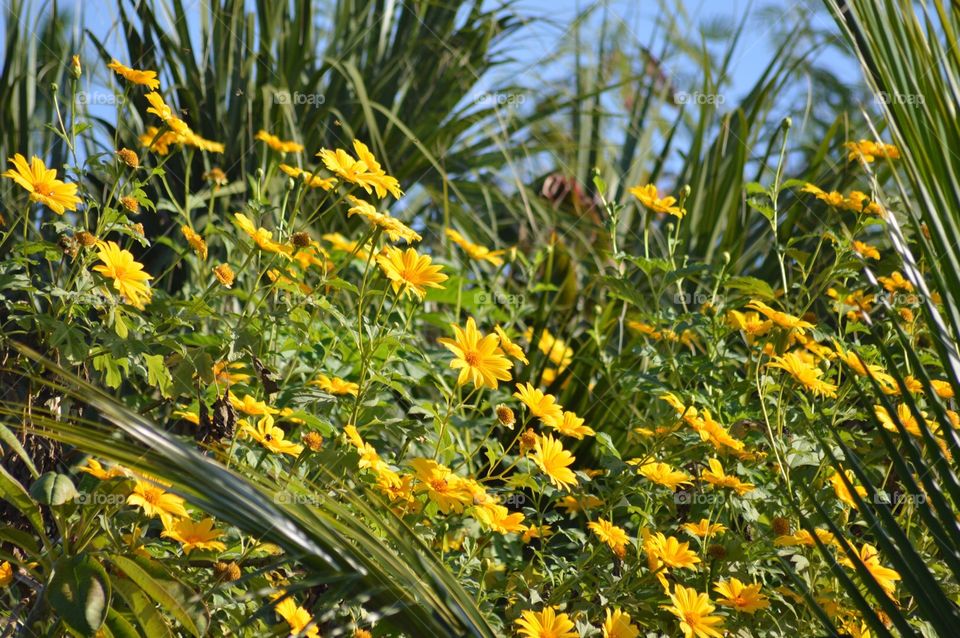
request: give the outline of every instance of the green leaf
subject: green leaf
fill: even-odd
[[[109,578],[104,568],[88,554],[82,554],[78,556],[62,558],[55,563],[52,577],[45,590],[45,595],[47,602],[69,628],[81,636],[94,636],[103,624],[107,616],[111,600],[111,588]]]
[[[38,502],[44,505],[53,506],[62,505],[76,498],[77,492],[72,480],[68,476],[52,472],[46,472],[38,480],[34,482],[30,489],[30,495]]]
[[[94,369],[105,374],[105,382],[108,387],[115,389],[119,387],[123,380],[123,376],[128,372],[130,362],[126,359],[117,359],[105,353],[94,357],[93,361]]]
[[[31,523],[37,531],[42,531],[44,527],[39,507],[33,500],[23,486],[7,472],[7,470],[0,464],[0,497],[16,507]]]
[[[745,276],[729,278],[724,284],[724,288],[736,290],[748,296],[771,300],[775,298],[774,292],[770,285],[764,281],[753,277]]]
[[[776,213],[772,208],[764,204],[757,198],[747,198],[747,204],[754,210],[761,213],[766,219],[772,223],[775,223]]]
[[[110,560],[147,595],[167,611],[192,635],[199,638],[200,632],[196,624],[187,609],[178,598],[173,595],[166,587],[166,583],[162,583],[156,579],[143,567],[136,561],[120,555],[113,555]]]
[[[125,340],[130,332],[122,311],[119,307],[114,307],[112,313],[113,322],[115,331],[118,337]]]
[[[165,398],[171,398],[170,390],[172,383],[172,378],[170,373],[165,364],[164,355],[144,355],[145,362],[148,370],[148,382],[151,386],[159,389],[161,394]]]
[[[124,578],[118,578],[113,584],[115,591],[122,597],[139,628],[140,634],[146,638],[172,638],[174,634],[166,619],[159,611],[153,600],[149,597],[132,581]]]
[[[106,619],[105,626],[112,634],[116,638],[139,638],[139,634],[130,622],[128,621],[114,609],[111,608]]]
[[[597,442],[601,447],[605,451],[618,459],[621,458],[620,454],[609,435],[605,432],[598,432],[595,436]]]

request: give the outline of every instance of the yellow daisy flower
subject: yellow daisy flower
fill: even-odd
[[[114,280],[113,287],[117,290],[127,303],[141,310],[150,302],[152,294],[148,281],[154,278],[143,270],[143,265],[134,260],[132,253],[119,247],[114,241],[98,243],[98,257],[103,264],[94,266],[93,270],[106,277]]]
[[[29,198],[31,202],[43,204],[61,216],[66,211],[75,211],[81,202],[80,198],[76,196],[78,185],[64,182],[56,178],[57,173],[56,169],[48,169],[39,157],[33,156],[28,164],[26,158],[18,153],[8,160],[15,167],[4,172],[2,176],[13,180],[29,193]]]
[[[447,275],[441,273],[442,265],[432,265],[430,255],[421,255],[413,248],[409,248],[405,251],[392,246],[387,246],[384,252],[376,257],[377,262],[384,274],[391,282],[394,293],[402,293],[423,300],[428,288],[444,289],[440,284],[447,279]]]
[[[477,388],[481,387],[498,388],[498,381],[509,381],[511,364],[499,349],[499,339],[495,334],[481,335],[472,317],[467,320],[464,330],[453,324],[455,339],[442,338],[438,341],[451,351],[455,357],[450,364],[451,368],[460,369],[457,383],[462,386],[472,380]]]

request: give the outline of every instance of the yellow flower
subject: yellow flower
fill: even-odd
[[[561,371],[567,367],[572,361],[573,353],[572,349],[561,339],[552,335],[545,327],[542,331],[537,347]],[[532,339],[533,333],[533,329],[529,327],[524,336],[528,341]]]
[[[914,288],[911,282],[902,276],[901,272],[895,271],[888,277],[878,277],[877,279],[889,293],[893,293],[900,291],[906,292],[908,293],[913,292]]]
[[[485,528],[500,534],[505,534],[522,532],[527,529],[522,523],[524,516],[521,512],[510,513],[506,507],[493,503],[485,503],[471,509],[471,515]]]
[[[775,357],[773,361],[768,364],[768,368],[779,368],[786,371],[798,382],[817,396],[836,397],[837,386],[821,379],[823,372],[819,367],[806,361],[796,352],[789,352],[780,357]]]
[[[676,469],[668,464],[660,462],[652,461],[640,464],[640,459],[632,460],[630,464],[639,465],[638,473],[654,483],[667,487],[675,491],[680,485],[691,485],[693,477],[682,471]]]
[[[75,211],[81,202],[80,198],[76,196],[77,184],[66,183],[56,178],[57,173],[56,169],[48,169],[39,157],[33,156],[28,164],[25,157],[18,153],[8,160],[15,167],[4,172],[2,176],[13,180],[29,193],[30,202],[40,203],[48,207],[56,213],[62,215],[66,210]]]
[[[521,618],[515,621],[519,628],[518,633],[526,638],[579,638],[579,634],[574,628],[574,624],[565,613],[557,614],[554,607],[546,607],[540,612],[526,610],[521,613]]]
[[[800,529],[795,534],[791,534],[779,536],[774,539],[774,546],[815,546],[815,541],[813,535],[805,529]],[[820,528],[816,528],[815,533],[820,542],[826,545],[832,545],[836,543],[836,539],[832,533],[826,530]]]
[[[323,240],[331,244],[334,249],[353,254],[358,258],[365,261],[369,258],[369,253],[361,248],[358,242],[347,240],[341,233],[328,233],[321,236]]]
[[[848,351],[843,349],[839,343],[835,342],[834,346],[839,358],[859,376],[872,377],[876,379],[881,385],[895,385],[895,381],[890,375],[886,374],[881,366],[864,363],[858,353],[852,350]]]
[[[148,126],[145,131],[139,138],[142,145],[162,156],[168,155],[170,145],[175,144],[181,141],[181,136],[171,131],[164,131],[162,134],[156,126]]]
[[[522,348],[518,345],[512,342],[504,330],[499,325],[495,325],[494,329],[500,340],[500,347],[503,352],[510,357],[525,364],[529,364],[529,363]]]
[[[275,426],[273,416],[266,414],[258,420],[256,428],[251,427],[245,421],[243,429],[246,433],[268,450],[274,453],[290,455],[297,458],[302,452],[304,446],[285,440],[285,432],[279,427]]]
[[[574,456],[568,451],[564,450],[559,440],[554,439],[551,435],[547,434],[538,437],[535,444],[534,453],[530,458],[535,462],[557,488],[562,489],[569,489],[569,487],[578,483],[577,477],[569,467],[575,460]]]
[[[229,399],[233,407],[237,410],[251,416],[273,415],[278,414],[278,410],[269,406],[264,402],[258,400],[254,397],[250,395],[245,395],[242,400],[231,392],[229,392]]]
[[[745,313],[735,310],[729,310],[726,316],[726,321],[727,325],[743,332],[749,337],[752,342],[753,337],[763,336],[772,329],[773,322],[769,320],[761,320],[758,312],[749,312]]]
[[[639,634],[639,629],[631,621],[630,615],[622,612],[619,608],[613,609],[607,608],[605,611],[605,620],[602,626],[603,638],[638,638]]]
[[[361,469],[368,468],[377,474],[379,478],[384,479],[386,484],[396,487],[401,486],[401,480],[379,456],[376,450],[370,444],[365,442],[360,436],[358,431],[354,425],[347,425],[343,428],[349,442],[357,449],[360,457],[358,465]]]
[[[395,293],[402,292],[408,296],[412,295],[422,300],[426,293],[426,288],[444,289],[440,284],[449,277],[439,271],[444,267],[440,265],[432,265],[430,255],[419,255],[414,248],[409,248],[405,251],[392,246],[387,246],[384,252],[376,257],[378,264],[386,277],[390,280]]]
[[[492,251],[485,247],[471,242],[464,238],[458,231],[448,228],[445,232],[447,237],[467,253],[468,256],[477,261],[486,261],[498,267],[503,264],[503,260],[500,256],[505,252],[501,250]]]
[[[705,539],[717,534],[722,533],[728,529],[723,525],[718,523],[712,523],[707,519],[703,518],[698,523],[687,523],[682,526],[683,529],[693,535]]]
[[[838,472],[835,472],[829,479],[839,500],[851,507],[856,508],[856,502],[847,486]],[[845,470],[844,475],[853,485],[858,496],[862,499],[866,497],[867,493],[866,489],[862,486],[855,484],[854,475],[851,470]]]
[[[749,492],[754,489],[754,484],[743,482],[735,476],[726,474],[720,462],[716,459],[708,459],[709,469],[706,469],[701,472],[701,479],[714,486],[720,488],[729,488],[735,491],[739,496]]]
[[[349,153],[342,149],[331,150],[327,149],[322,149],[315,155],[322,160],[326,168],[346,181],[353,183],[357,183],[361,175],[366,172],[367,168],[363,162],[352,157]],[[365,190],[369,193],[371,192],[369,188],[365,186]]]
[[[302,177],[306,185],[311,188],[320,188],[326,191],[332,190],[336,183],[336,178],[323,178],[303,169],[282,163],[279,166],[280,170],[294,179]]]
[[[108,480],[114,478],[123,477],[127,474],[121,466],[114,466],[108,470],[104,469],[100,462],[92,457],[88,457],[85,466],[78,468],[78,471],[89,474],[100,480]]]
[[[681,542],[673,536],[667,537],[660,531],[653,535],[647,534],[644,543],[644,548],[647,553],[649,562],[652,570],[656,570],[663,566],[673,568],[680,568],[695,569],[695,565],[701,562],[697,554],[689,549],[689,542]]]
[[[255,139],[264,142],[273,150],[283,154],[299,152],[304,150],[304,146],[294,141],[284,141],[262,129],[255,134]]]
[[[279,243],[274,241],[272,232],[261,227],[256,227],[251,220],[241,213],[234,213],[235,224],[244,232],[264,251],[283,255],[290,260],[292,249],[288,246]]]
[[[759,610],[769,607],[769,602],[766,596],[760,592],[762,585],[758,583],[747,585],[736,578],[731,578],[730,580],[718,582],[714,589],[721,597],[717,601],[720,605],[729,606],[740,612],[752,614]]]
[[[235,279],[235,273],[229,265],[225,263],[214,267],[212,270],[216,278],[220,284],[227,288],[231,288]]]
[[[367,166],[367,172],[361,175],[358,183],[362,186],[369,185],[374,187],[378,197],[383,198],[388,191],[395,198],[399,199],[403,194],[396,179],[386,174],[365,144],[355,139],[352,144],[358,159]]]
[[[126,66],[115,59],[111,59],[113,60],[106,66],[131,83],[141,85],[153,90],[159,88],[159,81],[157,78],[157,72],[150,70],[138,70]]]
[[[661,199],[658,196],[657,187],[651,184],[630,188],[629,192],[633,195],[647,208],[658,213],[665,213],[670,214],[681,220],[686,213],[685,209],[675,205],[677,200],[672,196],[668,196]]]
[[[952,399],[954,396],[954,391],[950,383],[944,380],[931,380],[930,383],[937,396],[943,399]]]
[[[818,200],[822,201],[828,205],[837,208],[843,207],[847,204],[842,194],[842,193],[836,191],[826,192],[812,184],[808,183],[800,190],[803,192],[813,194]]]
[[[385,174],[376,160],[365,145],[358,140],[353,140],[354,151],[358,154],[359,159],[353,158],[349,153],[342,149],[331,150],[323,148],[317,155],[323,162],[327,169],[346,181],[361,186],[369,195],[374,189],[378,197],[383,198],[389,192],[396,198],[402,197],[402,192],[396,179]]]
[[[563,419],[563,409],[560,405],[556,403],[556,398],[552,395],[544,393],[529,383],[519,384],[516,385],[517,391],[512,395],[525,404],[533,415],[537,417],[546,424],[555,423],[560,423]]]
[[[440,511],[444,514],[452,512],[461,513],[467,505],[473,501],[473,495],[466,480],[460,477],[447,467],[432,460],[421,458],[411,459],[410,464],[414,469],[416,477],[420,482],[416,489],[417,492],[425,492],[430,500],[437,504]]]
[[[403,240],[409,243],[422,241],[422,236],[417,233],[403,223],[386,212],[378,212],[373,205],[348,194],[347,198],[352,205],[348,210],[348,217],[358,214],[366,220],[371,226],[382,229],[392,242]]]
[[[630,540],[625,530],[609,521],[599,518],[597,521],[588,523],[587,527],[621,559],[626,555],[626,547]]]
[[[137,480],[134,485],[133,491],[127,498],[127,504],[134,506],[141,507],[146,515],[151,518],[159,517],[163,520],[170,518],[180,518],[190,516],[184,506],[185,500],[178,496],[167,492],[161,487],[149,481]]]
[[[775,310],[763,302],[758,300],[752,300],[746,307],[757,311],[782,328],[790,330],[794,330],[799,334],[805,334],[805,329],[810,329],[814,327],[812,323],[805,321],[790,314]]]
[[[14,577],[14,573],[12,565],[9,562],[5,561],[0,564],[0,587],[8,587],[13,581]]]
[[[557,501],[556,506],[564,509],[569,514],[576,514],[580,512],[599,507],[603,505],[603,501],[594,495],[587,494],[578,496],[567,495]]]
[[[212,518],[206,518],[195,522],[188,518],[184,518],[176,521],[163,520],[164,529],[161,533],[162,537],[173,539],[181,543],[184,553],[188,554],[195,549],[225,551],[226,546],[223,542],[215,540],[223,535],[222,531],[213,529],[214,522]]]
[[[914,416],[909,406],[905,403],[901,403],[896,407],[897,418],[908,433],[918,438],[922,436],[922,432],[918,421]],[[898,432],[896,424],[891,416],[883,406],[878,405],[874,407],[875,415],[885,429],[892,432]],[[922,411],[921,416],[927,416]]]
[[[879,142],[868,140],[861,140],[853,142],[847,142],[843,145],[848,149],[848,161],[860,159],[867,163],[871,163],[878,157],[892,159],[898,159],[900,156],[899,151],[895,146]]]
[[[875,247],[860,241],[854,240],[852,244],[853,250],[862,257],[876,260],[880,260],[880,253]]]
[[[510,371],[511,363],[499,350],[499,339],[495,334],[481,335],[472,317],[467,319],[464,331],[455,325],[452,326],[456,339],[440,338],[439,342],[452,352],[455,358],[450,363],[451,368],[460,370],[457,383],[462,386],[472,379],[477,388],[481,387],[498,388],[498,381],[507,381],[511,379]]]
[[[561,434],[578,439],[582,439],[586,436],[593,436],[596,432],[591,428],[584,425],[584,419],[569,411],[564,411],[562,418],[558,420],[552,419],[544,422],[547,426],[555,428]]]
[[[243,372],[244,367],[241,362],[234,362],[232,363],[222,360],[215,363],[212,367],[212,373],[218,383],[222,383],[230,385],[247,381],[251,378],[250,375]]]
[[[153,277],[143,270],[143,265],[135,261],[132,254],[128,251],[122,249],[113,241],[98,243],[98,257],[104,264],[95,266],[93,270],[114,281],[113,287],[119,292],[126,302],[141,310],[150,300],[152,295],[148,282]]]
[[[899,573],[892,569],[885,567],[880,563],[878,550],[872,545],[865,542],[859,551],[854,550],[854,553],[870,573],[876,582],[886,594],[892,598],[895,598],[896,581],[901,579]],[[845,557],[840,559],[840,563],[852,569],[855,569],[854,562]]]
[[[202,236],[195,232],[187,225],[181,226],[181,231],[188,243],[197,255],[202,259],[206,259],[208,254],[208,247]]]
[[[297,605],[293,598],[288,596],[279,602],[275,604],[274,609],[278,616],[284,620],[289,626],[291,636],[303,636],[307,638],[320,638],[319,631],[310,612],[304,607]],[[283,596],[283,591],[278,595]]]
[[[707,594],[698,594],[694,588],[686,588],[678,583],[670,597],[672,606],[661,605],[662,608],[677,616],[680,620],[680,626],[685,638],[721,638],[722,634],[717,629],[722,628],[723,618],[719,616],[711,615],[715,609]]]
[[[327,392],[334,395],[344,395],[349,394],[357,397],[359,389],[359,384],[347,381],[338,377],[329,377],[323,374],[318,374],[316,379],[311,381],[310,384],[315,385]]]
[[[533,525],[524,528],[521,539],[524,544],[528,544],[535,538],[545,539],[552,535],[552,528],[548,525],[539,526]]]
[[[186,123],[175,115],[173,111],[165,102],[162,96],[156,92],[149,92],[145,96],[150,105],[146,111],[155,115],[159,118],[180,138],[177,140],[182,142],[184,137],[190,130]]]

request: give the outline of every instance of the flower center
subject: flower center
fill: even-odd
[[[464,353],[464,360],[472,367],[477,366],[480,360],[480,357],[478,353],[474,351],[469,351]]]

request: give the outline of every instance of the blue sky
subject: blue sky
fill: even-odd
[[[783,25],[783,20],[766,20],[756,17],[760,8],[776,5],[783,16],[796,9],[814,9],[817,24],[833,29],[832,21],[819,0],[663,0],[604,0],[603,5],[606,16],[614,26],[622,26],[629,37],[640,43],[658,43],[655,35],[658,23],[665,18],[662,5],[667,5],[671,14],[679,21],[681,33],[688,34],[693,43],[698,36],[698,25],[724,20],[734,23],[749,13],[747,30],[736,51],[731,79],[734,98],[750,87],[773,55],[772,38],[775,29]],[[542,74],[552,72],[539,64],[543,57],[572,36],[571,26],[581,11],[593,3],[582,0],[515,0],[513,5],[520,15],[532,19],[524,31],[524,37],[514,39],[509,54],[517,60],[516,64],[501,70],[501,78],[490,78],[496,84],[498,80],[513,81],[519,75],[521,80],[534,80]],[[116,0],[69,0],[60,3],[61,10],[82,14],[85,27],[122,56],[122,48],[116,26]],[[827,63],[851,78],[859,76],[856,65],[841,56],[828,52],[823,54]],[[599,31],[600,11],[581,29],[581,37],[585,39]],[[200,14],[198,10],[191,30],[198,33]],[[185,6],[200,6],[200,0],[183,0]],[[500,5],[503,0],[487,0],[489,7]],[[35,2],[34,11],[43,3]]]
[[[620,25],[635,42],[661,44],[663,39],[657,37],[657,25],[665,19],[661,4],[674,6],[672,13],[680,26],[680,33],[687,34],[693,43],[698,40],[698,26],[723,21],[735,24],[748,14],[747,26],[734,54],[730,80],[733,98],[738,98],[752,86],[774,54],[775,29],[785,27],[789,11],[805,9],[812,10],[814,25],[833,31],[835,27],[821,0],[666,0],[662,3],[656,0],[606,0],[603,5],[607,19],[614,25]],[[547,52],[553,51],[562,39],[573,37],[570,28],[578,14],[592,3],[575,0],[518,0],[514,5],[521,15],[533,17],[525,39],[519,40],[510,54],[518,59],[518,67],[529,79],[545,71],[537,65]],[[820,56],[820,61],[852,80],[859,80],[859,69],[853,60],[826,49]],[[604,11],[598,11],[593,20],[587,23],[581,31],[581,39],[599,32],[599,23]],[[769,21],[759,14],[762,8],[774,6],[782,18]],[[686,69],[671,69],[668,62],[668,74],[683,73]],[[512,66],[502,72],[505,78],[516,72]],[[696,88],[679,86],[680,91]],[[491,6],[499,3],[491,0]]]

